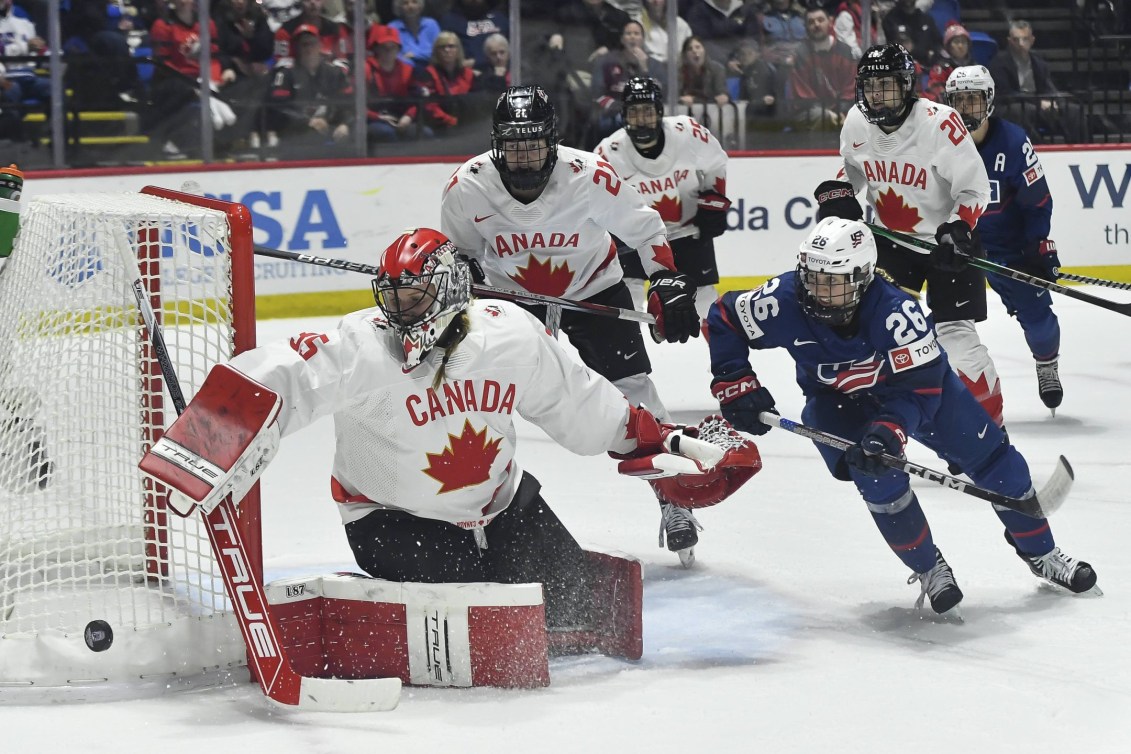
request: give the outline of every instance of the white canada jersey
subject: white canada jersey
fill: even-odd
[[[471,159],[454,173],[445,188],[441,205],[441,230],[460,251],[480,261],[489,284],[499,287],[561,297],[586,299],[623,279],[611,233],[639,252],[644,271],[649,275],[662,269],[674,269],[674,261],[661,218],[632,187],[621,180],[611,166],[589,152],[557,146],[557,162],[543,193],[529,205],[515,200],[506,189],[488,152]]]
[[[718,140],[704,127],[688,115],[665,116],[660,123],[664,134],[664,146],[661,154],[654,159],[645,158],[633,145],[626,131],[622,128],[603,140],[595,150],[598,156],[612,165],[621,179],[630,184],[644,197],[645,202],[659,213],[667,228],[669,240],[690,234],[695,228],[691,223],[698,210],[699,192],[711,191],[726,196],[727,155]]]
[[[880,224],[892,230],[910,234],[933,242],[936,230],[941,223],[962,219],[973,228],[990,201],[990,188],[985,166],[958,113],[948,106],[918,99],[905,122],[893,134],[886,134],[876,125],[869,123],[856,106],[849,111],[841,132],[840,152],[844,162],[845,175],[857,191],[865,188],[867,202],[874,208]]]
[[[398,342],[378,307],[348,314],[334,332],[301,333],[287,341],[259,347],[233,358],[231,366],[280,394],[283,403],[279,421],[285,436],[328,414],[334,416],[336,441],[331,488],[345,524],[378,509],[395,509],[469,528],[485,525],[509,505],[523,472],[515,459],[515,412],[538,426],[565,448],[582,455],[631,451],[636,441],[625,439],[629,404],[611,383],[572,360],[532,315],[507,301],[473,301],[468,310],[470,330],[448,359],[442,384],[433,386],[443,349],[435,348],[420,365],[405,375]]]

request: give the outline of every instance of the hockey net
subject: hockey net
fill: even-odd
[[[251,223],[246,207],[155,188],[142,193],[39,196],[25,203],[15,249],[0,277],[0,414],[0,685],[53,687],[223,675],[226,669],[245,663],[244,647],[200,518],[181,518],[166,510],[166,491],[143,479],[136,464],[176,415],[164,396],[164,381],[129,286],[131,279],[116,244],[131,244],[187,399],[191,397],[212,366],[255,344]],[[258,491],[241,504],[244,537],[258,557]]]

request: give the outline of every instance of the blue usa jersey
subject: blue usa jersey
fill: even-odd
[[[1044,172],[1037,155],[1025,131],[1019,126],[1007,120],[991,117],[986,138],[978,148],[989,177],[991,196],[989,205],[979,220],[978,227],[983,243],[990,255],[1015,254],[1049,236],[1053,203]]]
[[[797,296],[798,276],[791,270],[750,291],[728,293],[712,306],[707,322],[713,374],[719,377],[748,367],[750,349],[786,348],[796,363],[796,380],[807,398],[828,392],[855,393],[866,391],[880,403],[883,411],[898,416],[903,427],[912,435],[922,423],[932,420],[940,404],[943,381],[950,368],[945,354],[938,345],[932,323],[914,298],[878,276],[866,289],[856,318],[860,325],[857,334],[847,338],[806,315]]]

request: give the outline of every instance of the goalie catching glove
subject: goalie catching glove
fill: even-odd
[[[686,508],[704,507],[716,504],[732,495],[763,466],[756,445],[736,432],[724,418],[717,416],[708,416],[696,427],[681,427],[669,424],[660,424],[649,412],[634,407],[629,410],[628,435],[637,441],[637,450],[629,455],[609,454],[622,460],[618,465],[618,473],[647,479],[661,500]]]
[[[182,414],[143,457],[139,465],[142,472],[170,488],[169,505],[177,514],[188,517],[198,506],[207,515],[230,493],[237,504],[249,491],[277,451],[281,434],[277,419],[282,403],[279,395],[226,364],[213,367],[201,388]]]

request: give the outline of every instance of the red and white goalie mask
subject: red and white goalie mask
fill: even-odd
[[[446,236],[432,229],[421,228],[407,230],[383,252],[380,259],[378,276],[372,283],[375,300],[402,345],[404,368],[412,369],[421,363],[453,322],[469,306],[471,276],[467,264],[457,256],[455,248]]]

